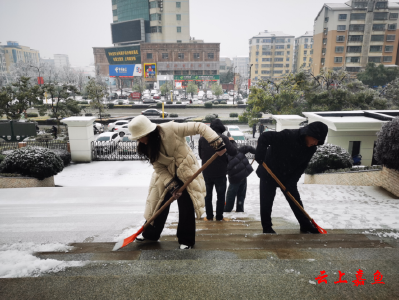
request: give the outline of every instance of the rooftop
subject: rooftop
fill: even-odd
[[[260,33],[257,35],[253,37],[266,37],[264,38],[271,37],[294,37],[294,35],[286,34],[281,31],[270,31],[266,30]]]

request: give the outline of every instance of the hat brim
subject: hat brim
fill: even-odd
[[[137,136],[133,136],[133,134],[127,138],[131,139],[129,140],[135,141],[147,135],[153,131],[155,130],[157,125],[155,123],[151,123],[151,126],[148,131]]]

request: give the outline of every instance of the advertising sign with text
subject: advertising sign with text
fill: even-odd
[[[109,65],[109,76],[112,77],[133,77],[142,76],[142,71],[141,64],[138,64],[134,65]]]

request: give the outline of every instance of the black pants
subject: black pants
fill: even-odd
[[[206,188],[206,193],[205,202],[207,219],[212,221],[214,216],[213,211],[213,207],[212,203],[213,195],[213,186],[215,186],[216,191],[217,195],[216,208],[216,220],[223,220],[223,215],[226,198],[227,179],[225,175],[221,177],[204,177]]]
[[[194,246],[195,242],[195,233],[196,229],[195,216],[194,206],[190,196],[187,191],[187,189],[185,189],[182,194],[177,201],[178,205],[179,215],[179,220],[177,230],[177,236],[179,244],[183,244],[189,246]],[[169,205],[154,221],[153,225],[149,225],[143,233],[143,237],[147,239],[154,240],[158,240],[160,237],[164,227],[167,218],[169,213]],[[165,197],[161,205],[168,201],[172,195],[172,194],[168,192]],[[180,181],[180,186],[184,185]]]
[[[280,186],[271,178],[270,180],[260,179],[260,206],[261,220],[262,226],[264,230],[273,226],[272,222],[271,217],[273,202],[275,197],[276,192],[276,188]],[[300,225],[305,228],[311,226],[310,222],[307,218],[291,199],[284,193],[284,197],[285,196]],[[297,188],[297,183],[285,184],[286,188],[303,208],[303,204],[300,198],[300,195]]]

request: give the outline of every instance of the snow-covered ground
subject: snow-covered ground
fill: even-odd
[[[56,272],[68,266],[80,266],[85,262],[64,262],[53,260],[40,260],[31,254],[38,251],[68,251],[68,244],[74,242],[104,242],[117,241],[136,232],[144,222],[143,215],[150,177],[152,173],[152,166],[145,162],[137,161],[111,162],[95,162],[88,164],[73,164],[55,177],[55,184],[62,187],[48,188],[2,189],[0,200],[0,277],[38,276],[44,272]],[[333,186],[323,185],[303,185],[303,177],[299,185],[299,189],[306,211],[324,229],[363,229],[370,234],[375,229],[386,229],[386,233],[378,233],[389,237],[398,238],[399,222],[399,201],[382,189],[374,187]],[[254,172],[249,176],[247,194],[245,205],[245,213],[227,213],[225,217],[249,217],[260,221],[259,202],[259,180]],[[280,217],[292,222],[295,227],[296,220],[282,193],[278,191],[273,208],[273,217]],[[172,223],[178,221],[177,204],[173,202],[166,227]],[[176,231],[166,228],[163,235],[174,235]]]

